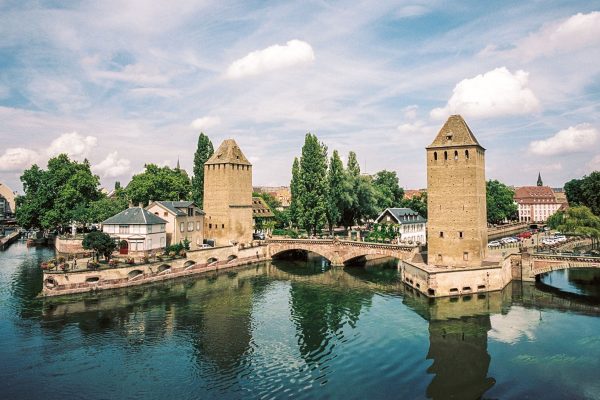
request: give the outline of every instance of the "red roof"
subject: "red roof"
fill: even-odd
[[[540,202],[557,202],[553,191],[550,187],[546,186],[523,186],[525,187],[520,187],[515,190],[514,199],[517,203]]]

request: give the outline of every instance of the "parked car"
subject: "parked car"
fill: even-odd
[[[557,243],[559,243],[555,240],[550,238],[546,238],[542,240],[541,243],[545,245],[553,245]]]
[[[517,236],[523,239],[526,239],[531,238],[532,234],[530,231],[524,231],[526,232],[522,232],[519,234]]]
[[[555,235],[553,239],[556,241],[561,242],[566,242],[567,240],[566,236],[562,235]]]
[[[492,248],[496,247],[500,247],[501,245],[502,244],[498,241],[492,241],[488,243],[488,247]]]

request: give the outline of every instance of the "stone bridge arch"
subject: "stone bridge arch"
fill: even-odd
[[[313,252],[322,256],[330,261],[333,266],[342,266],[351,260],[361,257],[371,255],[377,255],[396,258],[400,260],[405,260],[410,258],[418,252],[418,246],[409,246],[347,241],[314,239],[277,239],[268,241],[269,251],[269,255],[273,257],[288,251],[301,250]]]
[[[541,274],[560,270],[580,268],[589,268],[600,269],[600,257],[573,256],[551,255],[542,255],[534,254],[532,258],[531,269],[531,274],[533,277],[537,277]]]

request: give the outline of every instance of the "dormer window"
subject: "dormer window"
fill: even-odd
[[[448,141],[452,141],[452,135],[453,137],[452,133],[450,133],[446,135],[446,140]]]

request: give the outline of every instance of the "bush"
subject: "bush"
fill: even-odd
[[[272,231],[272,235],[275,236],[288,236],[291,238],[298,238],[298,234],[296,231],[287,229],[275,229]]]

